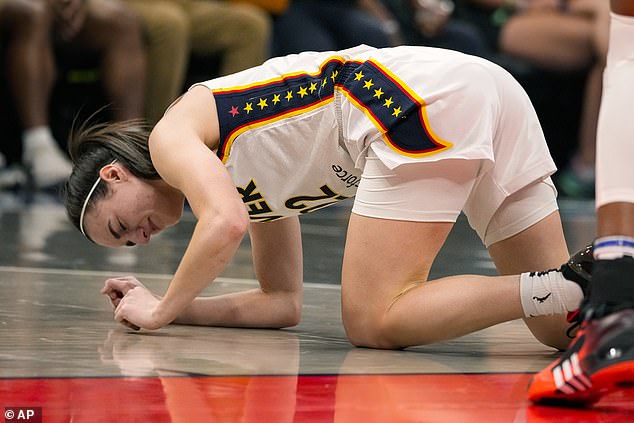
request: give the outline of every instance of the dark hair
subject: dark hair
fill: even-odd
[[[99,172],[102,167],[115,161],[125,166],[134,176],[145,179],[161,179],[151,160],[148,144],[149,129],[143,119],[93,124],[90,118],[76,129],[72,128],[68,142],[68,148],[73,164],[73,170],[63,189],[64,202],[67,214],[72,223],[80,230],[80,216],[85,200],[93,186],[99,178]],[[96,202],[108,194],[106,184],[98,184],[86,206],[86,213]]]

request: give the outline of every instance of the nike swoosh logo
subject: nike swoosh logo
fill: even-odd
[[[543,297],[539,297],[535,296],[534,295],[533,300],[537,300],[540,303],[542,303],[548,299],[548,298],[553,294],[549,292],[548,295],[547,295]]]

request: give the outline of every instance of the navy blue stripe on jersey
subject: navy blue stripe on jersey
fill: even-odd
[[[343,85],[342,89],[350,100],[363,110],[366,114],[384,134],[385,141],[393,148],[403,154],[415,156],[430,154],[446,148],[450,144],[433,135],[426,120],[425,103],[421,98],[381,65],[373,61],[367,61],[355,69],[354,73]]]
[[[320,71],[313,74],[307,73],[289,74],[276,79],[246,86],[230,89],[213,90],[219,117],[220,131],[220,142],[218,150],[218,155],[222,160],[226,159],[233,140],[238,135],[246,129],[306,111],[333,99],[334,87],[338,80],[343,63],[342,59],[335,58],[326,62],[320,67]]]
[[[299,73],[284,75],[278,78],[240,87],[213,90],[220,123],[220,139],[217,155],[225,162],[234,139],[247,129],[256,127],[310,110],[332,100],[335,88],[339,90],[361,109],[383,134],[387,144],[402,154],[416,156],[429,154],[445,148],[450,144],[433,135],[426,120],[424,101],[386,69],[374,61],[359,62],[351,61],[345,62],[340,58],[333,58],[323,63],[317,73]]]

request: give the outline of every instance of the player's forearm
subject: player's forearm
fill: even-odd
[[[167,324],[179,316],[203,290],[207,286],[221,273],[232,258],[240,244],[242,238],[246,232],[246,224],[241,223],[238,219],[225,219],[218,217],[208,219],[199,219],[189,245],[167,291],[160,302],[155,312],[158,319]]]
[[[235,327],[270,328],[280,328],[298,325],[301,314],[302,292],[282,292],[266,293],[258,288],[252,290],[211,297],[197,297],[178,317],[173,323],[210,326]]]

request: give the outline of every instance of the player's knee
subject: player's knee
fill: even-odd
[[[350,327],[346,326],[346,332],[349,342],[353,345],[357,347],[392,350],[402,349],[403,347],[390,338],[388,333],[378,328],[374,328],[370,329],[366,328]]]
[[[346,334],[349,342],[358,347],[381,349],[398,349],[403,348],[391,336],[392,332],[386,324],[382,316],[372,316],[371,313],[350,310],[346,311],[344,306],[343,321]]]

